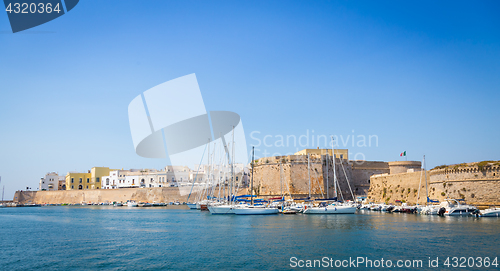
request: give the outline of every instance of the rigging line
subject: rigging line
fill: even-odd
[[[355,199],[355,198],[351,188],[349,180],[344,167],[343,164],[342,160],[341,163],[341,164],[344,174],[344,175],[346,178],[347,182],[352,198],[353,202]]]
[[[188,196],[187,201],[189,201],[189,197],[191,196],[192,190],[194,186],[194,184],[196,181],[203,159],[207,146],[210,143],[206,143],[208,144],[206,145],[203,153],[202,156],[198,169],[198,170],[194,179],[193,182],[190,192]]]

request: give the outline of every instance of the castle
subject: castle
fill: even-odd
[[[294,197],[309,197],[320,198],[333,197],[335,192],[334,179],[334,172],[332,156],[332,150],[322,149],[305,149],[294,154],[285,156],[265,157],[254,161],[254,193],[261,196],[290,194]],[[338,184],[337,189],[339,199],[352,200],[358,197],[367,197],[371,183],[370,176],[384,174],[394,174],[421,171],[421,161],[399,161],[391,162],[348,160],[348,149],[333,150],[335,157],[335,170]]]

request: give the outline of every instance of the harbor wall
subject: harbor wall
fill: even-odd
[[[14,202],[25,204],[33,203],[40,204],[62,204],[66,203],[71,204],[80,203],[125,202],[128,200],[133,200],[139,202],[171,202],[175,201],[184,202],[187,200],[187,195],[181,196],[177,187],[170,187],[168,188],[133,188],[111,189],[87,190],[45,191],[16,191],[14,197]]]

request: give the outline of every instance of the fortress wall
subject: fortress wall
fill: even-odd
[[[290,193],[294,196],[306,196],[309,192],[309,184],[307,160],[306,156],[296,155],[290,155],[288,156],[282,156],[262,158],[254,166],[254,194],[261,196],[279,196],[282,192],[287,195]],[[311,193],[321,195],[321,189],[325,190],[323,182],[321,158],[311,155],[310,164],[311,186]],[[280,163],[282,170],[280,176]]]
[[[355,188],[356,195],[361,196],[368,196],[368,191],[370,187],[370,177],[373,175],[377,175],[391,172],[387,162],[375,161],[351,161],[352,167],[352,178],[350,178],[351,182]]]
[[[440,169],[432,170],[427,172],[427,177],[429,193],[429,198],[441,201],[447,198],[463,199],[468,203],[481,207],[487,207],[491,205],[500,205],[500,182],[499,169],[493,167],[480,170],[476,167],[461,167],[452,169]],[[386,202],[389,197],[389,203],[393,203],[396,199],[403,200],[414,205],[417,201],[416,196],[418,192],[414,194],[414,190],[418,188],[421,172],[414,172],[386,175],[375,175],[370,178],[371,185],[368,197],[370,201],[377,202]],[[422,182],[418,204],[425,204],[425,181]],[[410,187],[410,193],[406,190]]]
[[[490,205],[500,205],[500,167],[492,166],[481,168],[474,166],[472,167],[456,167],[448,169],[438,169],[430,171],[430,185],[431,189],[430,194],[433,197],[441,200],[445,198],[452,198],[463,199],[468,203],[479,206],[486,207]]]
[[[57,204],[66,203],[70,204],[86,202],[87,203],[114,202],[125,202],[128,200],[134,200],[138,202],[165,202],[178,201],[183,202],[187,200],[187,196],[181,196],[177,187],[170,187],[168,188],[134,188],[112,189],[86,190],[47,191],[16,191],[14,198],[14,202],[25,203],[50,204]]]
[[[309,182],[307,156],[303,155],[289,155],[287,156],[267,157],[259,159],[254,167],[254,190],[257,195],[268,196],[277,196],[281,195],[280,169],[280,163],[283,170],[282,175],[283,181],[283,192],[288,195],[288,190],[295,197],[307,197],[309,194]],[[354,163],[346,160],[336,159],[336,173],[341,192],[345,199],[352,199],[347,180],[348,178],[352,190],[355,195],[366,195],[369,188],[369,176],[375,174],[389,172],[388,163],[380,162],[357,161]],[[310,155],[311,193],[313,197],[319,198],[327,196],[327,188],[329,197],[334,197],[334,175],[331,163],[327,167],[326,156],[318,155]],[[328,189],[327,186],[327,173],[328,175]]]
[[[500,178],[500,167],[489,167],[481,169],[477,167],[459,167],[451,169],[440,169],[432,170],[430,174],[431,174],[431,182],[439,182],[453,180],[481,180],[486,178],[491,179]]]
[[[392,162],[388,162],[388,163],[390,170],[390,174],[395,174],[404,173],[408,172],[408,169],[412,169],[415,171],[420,171],[421,169],[421,162],[419,161],[394,161]]]
[[[403,201],[409,204],[417,204],[417,199],[419,186],[421,175],[422,177],[422,182],[420,188],[420,198],[418,198],[418,204],[425,204],[426,200],[425,191],[425,181],[423,172],[416,172],[393,174],[375,175],[370,178],[371,186],[368,195],[368,200],[372,202],[382,202],[393,203],[397,200]],[[427,176],[427,181],[429,181],[429,173]]]

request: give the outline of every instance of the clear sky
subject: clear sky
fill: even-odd
[[[195,72],[207,110],[226,110],[238,113],[242,117],[249,148],[257,144],[257,156],[291,153],[303,148],[326,147],[311,140],[319,135],[337,135],[340,148],[349,148],[352,158],[385,161],[400,160],[400,152],[407,151],[408,160],[421,160],[425,153],[428,169],[438,165],[500,159],[500,15],[500,1],[176,1],[89,1],[85,0],[62,17],[32,29],[12,34],[6,12],[0,12],[0,171],[6,199],[11,199],[15,191],[27,186],[37,189],[40,177],[52,170],[64,175],[69,171],[85,171],[94,166],[108,166],[114,168],[163,168],[169,160],[142,158],[135,154],[128,122],[127,108],[132,99],[154,85]],[[302,138],[302,145],[286,141],[287,136]],[[280,135],[286,138],[282,145]]]

